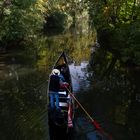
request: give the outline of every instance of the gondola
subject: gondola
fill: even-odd
[[[59,97],[59,106],[61,110],[62,111],[58,112],[54,110],[52,112],[50,105],[49,90],[49,86],[50,82],[48,82],[48,118],[49,132],[50,136],[50,140],[61,139],[66,139],[64,140],[70,139],[70,134],[73,128],[74,110],[74,101],[72,97],[70,96],[69,92],[72,93],[72,84],[70,72],[68,64],[68,60],[66,55],[65,52],[62,52],[58,58],[56,62],[53,67],[53,69],[58,69],[65,79],[65,82],[69,84],[69,86],[68,87],[62,86],[60,86]],[[61,68],[65,69],[65,72],[60,70],[63,69]]]

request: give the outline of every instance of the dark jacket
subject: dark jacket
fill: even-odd
[[[60,77],[57,75],[51,75],[50,78],[49,90],[51,91],[58,92],[60,88]]]

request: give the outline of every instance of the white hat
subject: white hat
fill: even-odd
[[[53,75],[57,75],[55,74],[60,75],[60,71],[57,69],[53,69],[52,72]]]

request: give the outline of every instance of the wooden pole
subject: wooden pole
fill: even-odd
[[[85,109],[82,105],[77,99],[66,86],[65,87],[68,91],[69,93],[77,103],[80,107],[85,113],[91,121],[93,125],[94,125],[97,130],[98,130],[103,134],[109,137],[110,140],[112,140],[112,136],[106,133],[100,126],[90,115]]]

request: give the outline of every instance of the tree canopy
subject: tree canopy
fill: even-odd
[[[39,0],[27,0],[23,1],[19,0],[3,0],[5,1],[0,1],[0,9],[1,9],[0,13],[1,17],[0,24],[0,31],[1,29],[0,36],[0,41],[3,47],[9,45],[7,46],[11,46],[17,43],[19,45],[21,42],[35,38],[43,27],[44,21],[45,23],[44,16],[44,12],[46,11],[45,6],[45,1]]]
[[[135,0],[126,0],[128,1],[122,0],[113,0],[91,1],[89,0],[89,12],[90,18],[92,22],[91,23],[97,30],[98,40],[102,47],[109,50],[115,55],[123,62],[126,63],[131,61],[131,63],[138,65],[140,64],[140,40],[137,38],[140,38],[140,10],[140,5],[139,1]]]

